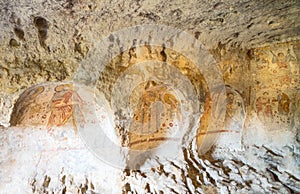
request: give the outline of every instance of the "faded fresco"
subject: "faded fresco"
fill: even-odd
[[[250,61],[249,54],[250,52],[246,50],[237,49],[229,50],[223,45],[219,45],[219,46],[216,50],[212,50],[216,53],[214,55],[216,60],[218,63],[219,69],[221,73],[223,76],[223,78],[225,85],[235,88],[236,91],[238,91],[244,100],[246,105],[250,104],[249,100],[248,95],[249,97],[249,91],[248,86],[251,81],[250,70]]]
[[[12,126],[20,125],[21,126],[30,126],[35,125],[46,126],[49,131],[53,126],[61,126],[66,124],[70,119],[75,124],[74,115],[73,117],[74,108],[78,107],[79,104],[84,103],[76,91],[76,87],[70,83],[48,83],[34,86],[26,90],[19,98],[15,105],[10,122]]]
[[[280,91],[276,92],[271,92],[267,90],[260,93],[257,93],[258,96],[255,102],[255,109],[257,116],[261,122],[262,122],[266,124],[270,127],[270,130],[272,126],[275,130],[279,124],[286,127],[287,128],[292,124],[293,112],[292,110],[294,109],[291,98],[285,93]]]
[[[110,64],[107,64],[102,72],[96,85],[96,90],[104,94],[105,97],[112,106],[111,108],[114,112],[117,133],[119,134],[122,145],[138,150],[150,149],[156,147],[169,141],[181,141],[173,137],[178,127],[178,122],[181,122],[184,116],[182,112],[183,108],[190,109],[190,115],[193,110],[203,111],[208,88],[202,74],[196,67],[194,63],[185,56],[173,50],[163,47],[146,45],[132,48],[113,59]],[[131,120],[130,124],[126,124],[119,122],[123,120]],[[191,107],[187,107],[186,104],[198,104]],[[179,128],[184,132],[188,127]],[[123,109],[132,111],[131,115],[127,114],[130,112]],[[128,105],[124,102],[128,101]]]
[[[256,115],[266,128],[271,131],[289,129],[294,126],[294,115],[297,106],[297,102],[300,100],[297,94],[300,88],[300,77],[299,66],[300,62],[299,49],[299,44],[287,44],[281,45],[279,44],[272,48],[268,47],[260,48],[254,50],[254,57],[251,63],[251,68],[253,77],[252,96],[252,106],[255,111]]]
[[[244,102],[241,95],[235,90],[228,86],[226,88],[226,94],[227,98],[225,124],[225,129],[231,131],[237,132],[241,132],[243,128],[244,123],[246,114],[245,105],[244,107]]]
[[[42,85],[38,85],[40,86],[34,86],[26,90],[19,98],[14,107],[14,108],[11,119],[10,124],[14,126],[17,125],[36,125],[43,124],[43,125],[47,124],[47,117],[49,117],[49,112],[50,112],[49,108],[45,102],[41,102],[41,99],[47,100],[47,94],[45,97],[44,94],[47,93],[47,89]],[[48,96],[48,101],[49,103],[50,99]]]
[[[216,143],[209,141],[217,139],[217,144],[234,148],[240,148],[242,136],[245,125],[245,118],[254,112],[255,117],[262,123],[266,130],[270,131],[290,129],[298,125],[299,106],[300,72],[299,68],[300,52],[300,45],[289,43],[283,45],[279,44],[272,48],[266,47],[254,49],[246,53],[242,57],[236,54],[230,59],[226,51],[221,51],[218,59],[221,60],[219,66],[226,84],[226,102],[218,107],[217,112],[211,113],[212,99],[219,98],[217,94],[208,95],[206,85],[200,72],[191,71],[194,64],[179,54],[167,49],[157,47],[151,48],[147,47],[135,48],[123,53],[115,59],[102,72],[96,86],[96,90],[104,94],[106,100],[112,105],[113,101],[119,106],[123,98],[118,99],[112,94],[112,90],[120,77],[124,76],[122,83],[116,91],[127,92],[126,88],[128,85],[128,99],[129,106],[132,110],[132,115],[127,136],[123,134],[126,126],[116,125],[114,132],[120,136],[118,141],[124,146],[139,150],[155,148],[169,138],[170,130],[183,118],[182,111],[182,99],[175,95],[175,90],[163,82],[153,81],[154,77],[172,81],[176,87],[181,87],[182,91],[186,88],[182,78],[172,71],[174,67],[189,80],[199,102],[199,107],[203,111],[199,123],[199,128],[197,132],[197,143],[200,148],[207,142],[211,144]],[[15,105],[11,119],[11,125],[40,125],[45,126],[49,129],[54,126],[62,126],[71,121],[76,128],[76,119],[81,119],[80,123],[91,122],[97,122],[93,120],[85,122],[84,111],[90,110],[81,110],[82,104],[86,103],[78,93],[78,88],[70,83],[48,83],[34,86],[26,90],[19,98]],[[137,65],[141,68],[135,68],[136,63],[141,63],[147,59],[166,61],[171,64],[172,69],[163,64],[149,65]],[[220,124],[214,124],[214,129],[207,130],[213,119],[218,120],[218,116],[225,112],[225,121]],[[121,120],[122,114],[116,110],[114,117]],[[124,98],[125,93],[115,93]],[[184,94],[186,100],[189,94]],[[74,117],[75,109],[78,114]],[[165,55],[173,57],[164,58]],[[247,76],[242,73],[246,71]],[[132,86],[139,81],[135,87]],[[130,67],[134,67],[131,71]]]
[[[241,142],[244,125],[246,114],[245,105],[244,107],[244,102],[240,94],[235,90],[228,86],[226,86],[226,103],[218,110],[217,114],[212,114],[211,109],[211,102],[210,98],[207,99],[206,104],[206,109],[200,120],[200,126],[198,130],[197,137],[197,144],[201,147],[203,143],[208,139],[214,139],[210,137],[215,135],[215,143],[220,146],[225,146],[230,148],[237,149],[241,147]],[[211,121],[211,117],[218,117],[221,111],[226,111],[224,122],[222,125],[218,126],[214,129],[207,130]]]
[[[75,119],[73,115],[74,108],[78,108],[78,105],[83,103],[83,101],[78,94],[74,85],[72,84],[63,84],[56,86],[54,89],[55,91],[52,98],[51,97],[50,106],[51,113],[48,120],[47,127],[55,126],[59,126],[63,125],[71,118],[74,125],[75,125]]]
[[[158,146],[161,141],[166,141],[172,133],[170,132],[174,125],[178,125],[178,122],[180,122],[180,116],[181,112],[179,99],[177,99],[174,91],[170,88],[165,85],[158,84],[153,81],[151,81],[142,84],[136,88],[137,91],[133,91],[133,95],[134,93],[142,94],[136,100],[134,94],[129,102],[134,105],[134,116],[129,128],[129,139],[128,146],[133,149],[150,149]]]

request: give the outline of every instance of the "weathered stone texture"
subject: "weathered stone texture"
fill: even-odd
[[[158,23],[186,30],[197,37],[207,48],[216,48],[218,44],[229,46],[256,47],[260,45],[289,40],[299,39],[299,2],[295,0],[291,1],[232,1],[228,2],[206,1],[173,2],[151,1],[126,1],[122,2],[100,1],[37,1],[33,2],[23,1],[4,1],[0,2],[1,49],[0,67],[2,80],[1,81],[2,110],[1,121],[2,125],[8,126],[9,114],[16,97],[6,96],[10,94],[19,95],[24,88],[37,83],[48,81],[59,81],[71,79],[76,68],[92,46],[96,42],[113,31],[133,25]]]
[[[100,1],[88,0],[14,1],[0,0],[0,148],[0,190],[10,193],[50,193],[128,193],[222,193],[300,193],[300,103],[300,45],[300,2],[296,0],[240,1],[160,1]],[[89,52],[97,42],[111,32],[134,25],[158,23],[185,30],[205,45],[217,61],[225,83],[234,96],[229,107],[241,112],[232,115],[227,109],[228,126],[237,118],[242,121],[234,124],[239,127],[238,136],[231,131],[220,131],[220,136],[214,147],[207,154],[200,156],[197,152],[197,143],[195,139],[188,147],[183,149],[176,160],[167,162],[147,171],[119,170],[101,162],[85,148],[79,137],[74,132],[70,121],[65,126],[47,131],[45,124],[38,127],[7,127],[11,124],[21,124],[22,112],[12,110],[20,105],[20,110],[27,101],[16,103],[20,95],[30,86],[45,82],[71,81],[82,61],[87,58]],[[108,87],[100,87],[103,83],[108,83],[119,76],[120,72],[116,72],[108,65],[100,80],[99,88],[106,91],[106,96],[111,95]],[[163,59],[169,55],[168,50],[161,56],[162,48],[157,47],[156,58]],[[128,62],[131,50],[122,55]],[[198,74],[194,72],[188,75],[192,81]],[[47,111],[52,108],[50,103],[44,107]],[[201,96],[201,103],[205,104],[205,96]],[[208,117],[202,117],[203,124]],[[180,69],[180,65],[172,64]],[[10,123],[11,118],[17,120]]]

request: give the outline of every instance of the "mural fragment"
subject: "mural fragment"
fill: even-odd
[[[143,86],[135,89],[140,91],[133,91],[133,94],[139,93],[141,94],[135,103],[134,95],[130,97],[130,102],[133,106],[134,114],[132,122],[130,123],[129,132],[128,136],[129,138],[128,146],[132,149],[151,149],[158,146],[160,141],[164,141],[168,138],[169,134],[168,133],[172,134],[171,131],[174,125],[178,125],[178,122],[182,122],[180,118],[181,111],[179,99],[176,98],[176,93],[170,88],[168,86],[159,84],[153,81],[149,81],[141,85]]]
[[[255,49],[254,54],[254,58],[251,63],[252,74],[253,76],[252,106],[259,120],[268,131],[281,130],[289,130],[293,128],[294,122],[294,115],[298,105],[297,104],[298,98],[297,93],[300,88],[300,80],[299,63],[300,59],[298,46],[287,42],[286,44],[277,46],[272,48],[266,47]]]
[[[83,101],[80,97],[76,91],[76,88],[72,85],[74,84],[63,84],[56,86],[54,89],[55,91],[52,98],[51,97],[50,106],[50,112],[51,112],[47,125],[48,128],[52,126],[61,126],[67,123],[67,121],[71,118],[74,125],[75,125],[75,121],[73,115],[74,108],[78,108],[79,103],[80,104],[84,102]]]
[[[240,94],[229,86],[226,86],[226,103],[222,107],[226,108],[223,108],[218,109],[219,112],[217,114],[213,114],[213,116],[218,117],[222,111],[226,111],[225,120],[223,124],[223,128],[216,128],[212,130],[207,130],[208,125],[211,121],[210,118],[211,110],[210,99],[208,98],[206,102],[206,110],[202,117],[201,116],[200,125],[197,135],[197,142],[198,146],[202,146],[201,144],[209,139],[209,136],[217,136],[217,139],[215,143],[218,146],[228,147],[230,149],[240,149],[241,147],[242,133],[244,125],[245,120],[246,112],[243,100]]]
[[[278,130],[278,126],[279,124],[282,128],[280,129],[290,129],[292,126],[293,115],[295,110],[295,96],[288,93],[291,93],[287,91],[283,92],[283,91],[275,91],[266,90],[256,94],[258,95],[258,96],[255,102],[255,110],[258,118],[265,126],[268,130]],[[292,97],[289,96],[291,95]]]
[[[75,108],[79,109],[78,105],[84,103],[80,96],[79,96],[77,92],[77,88],[71,83],[46,83],[30,87],[21,94],[14,107],[10,122],[11,126],[45,126],[49,129],[54,126],[61,126],[66,124],[70,119],[75,124],[73,113]]]

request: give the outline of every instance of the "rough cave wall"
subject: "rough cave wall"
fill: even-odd
[[[239,93],[247,110],[246,122],[243,127],[240,144],[230,145],[233,140],[231,135],[221,136],[213,149],[200,158],[194,148],[184,150],[180,159],[145,172],[137,171],[124,171],[105,165],[87,150],[73,131],[71,119],[61,128],[54,128],[52,133],[47,132],[45,126],[35,127],[17,127],[5,128],[1,129],[2,149],[6,151],[2,153],[3,169],[1,177],[6,186],[2,185],[3,190],[10,189],[9,185],[24,185],[18,188],[38,193],[50,191],[57,192],[69,191],[83,193],[87,191],[102,192],[120,192],[123,186],[123,192],[134,191],[139,193],[147,192],[202,192],[206,193],[213,192],[278,192],[282,193],[299,191],[299,95],[299,58],[297,54],[299,50],[299,42],[293,42],[246,50],[235,49],[227,50],[222,47],[212,51],[219,62],[220,67],[223,72],[225,83]],[[120,185],[119,189],[114,190],[109,186],[104,189],[107,179]],[[274,79],[275,75],[279,83],[271,82],[267,78]],[[280,79],[293,80],[285,83]],[[265,90],[269,91],[268,96],[264,96]],[[104,167],[110,171],[102,172]],[[277,58],[283,54],[286,58]],[[291,73],[279,73],[286,70]],[[256,80],[261,77],[267,80]],[[265,76],[256,77],[260,73]],[[165,180],[158,183],[157,179]],[[245,74],[252,75],[245,78]],[[18,117],[15,112],[12,116]],[[108,175],[114,173],[114,177]],[[267,84],[278,84],[271,86]],[[271,125],[275,122],[276,126]],[[32,120],[28,120],[33,124]]]
[[[1,84],[1,119],[0,124],[7,127],[11,108],[18,95],[28,86],[47,81],[55,81],[70,80],[74,72],[93,44],[110,33],[132,25],[147,24],[162,24],[183,29],[192,34],[209,49],[214,49],[221,47],[253,48],[272,43],[295,40],[299,39],[299,1],[266,1],[262,2],[240,1],[223,2],[213,1],[193,1],[186,3],[169,3],[157,1],[126,2],[94,1],[38,1],[34,2],[20,1],[9,2],[4,0],[0,2],[1,10],[1,53],[5,53],[0,59],[1,76],[3,80]],[[11,93],[14,97],[8,97]]]
[[[237,192],[262,193],[270,192],[281,193],[300,192],[300,152],[299,148],[300,134],[300,102],[299,86],[300,60],[299,23],[299,3],[295,1],[283,2],[284,1],[245,2],[233,1],[229,3],[221,2],[190,2],[178,8],[177,4],[145,1],[117,3],[85,1],[61,1],[29,3],[25,1],[5,2],[1,1],[1,25],[3,29],[1,33],[0,60],[0,124],[4,126],[1,130],[1,167],[0,178],[2,183],[0,189],[6,192],[23,192],[44,193],[49,192],[60,193],[85,193],[92,192],[101,193],[120,192],[193,193],[233,193]],[[69,81],[94,42],[111,31],[142,22],[150,23],[157,22],[185,29],[206,45],[218,63],[226,84],[240,95],[247,111],[239,146],[231,147],[223,143],[217,144],[209,153],[199,157],[194,147],[182,151],[181,158],[145,172],[137,171],[125,171],[113,168],[100,161],[86,149],[74,132],[71,120],[62,127],[54,128],[54,133],[49,134],[45,127],[8,127],[13,108],[20,94],[32,85],[49,81]],[[219,141],[231,139],[222,135]]]

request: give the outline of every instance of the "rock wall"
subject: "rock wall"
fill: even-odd
[[[183,4],[179,2],[141,1],[111,2],[107,1],[54,1],[0,1],[1,44],[0,49],[0,132],[1,143],[0,166],[0,193],[213,193],[300,193],[300,92],[300,56],[299,25],[300,7],[298,1],[271,1],[189,2]],[[150,48],[151,52],[145,48],[127,51],[109,65],[98,81],[98,90],[103,90],[107,98],[111,97],[111,88],[107,87],[112,80],[116,80],[127,65],[117,60],[129,61],[131,65],[147,57],[171,64],[187,75],[193,85],[202,85],[202,90],[196,91],[203,108],[197,135],[187,146],[181,149],[174,160],[161,163],[154,160],[157,166],[146,170],[132,170],[116,168],[102,160],[91,149],[87,148],[77,130],[74,114],[85,103],[70,82],[81,64],[97,41],[112,32],[122,28],[143,23],[153,24],[159,23],[183,29],[202,42],[217,61],[226,87],[227,102],[225,106],[225,127],[207,132],[206,128],[211,119],[210,103],[203,79],[196,80],[202,76],[183,57],[162,47]],[[154,99],[164,99],[167,105],[171,107],[179,103],[170,89],[166,99],[163,88],[142,91],[146,99],[132,97],[131,101],[142,104],[149,109],[146,98],[153,100],[150,94],[158,92]],[[208,142],[211,134],[216,138],[212,148],[204,154],[199,151],[199,147]],[[135,89],[136,94],[148,87],[157,85],[150,82]],[[140,140],[140,136],[130,136],[131,140]],[[121,63],[121,68],[117,69],[114,65]],[[159,112],[160,103],[154,109]],[[136,112],[137,116],[145,112]],[[128,145],[132,147],[132,142],[128,141]]]
[[[196,193],[234,193],[238,192],[257,193],[273,192],[278,193],[292,193],[299,192],[300,177],[299,160],[299,58],[299,42],[292,42],[247,50],[239,49],[226,50],[223,46],[211,51],[217,60],[224,77],[227,87],[226,124],[224,130],[217,131],[219,135],[215,144],[208,153],[200,156],[197,152],[197,145],[200,141],[193,140],[188,147],[182,149],[175,160],[160,164],[148,170],[124,170],[112,167],[102,162],[85,147],[78,135],[73,124],[71,115],[66,114],[64,118],[50,122],[51,115],[62,115],[53,104],[58,99],[65,98],[72,87],[69,85],[45,84],[43,92],[49,98],[41,97],[39,101],[31,101],[37,96],[32,96],[29,101],[24,94],[39,90],[33,88],[26,91],[14,106],[23,108],[26,112],[14,111],[11,116],[18,122],[11,123],[20,127],[1,128],[2,156],[2,175],[3,183],[1,187],[5,192],[17,191],[11,188],[15,185],[22,185],[18,190],[36,193],[57,192],[87,193],[92,192],[98,193],[107,192],[124,193],[131,192],[143,193],[147,192]],[[37,106],[38,102],[46,108],[38,110],[48,114],[47,118],[49,125],[44,124],[40,116],[33,115],[33,120],[28,119],[22,120],[22,114],[30,116],[33,105]],[[41,123],[33,123],[35,118]],[[114,188],[115,183],[120,186]],[[68,90],[59,90],[66,87]]]
[[[300,13],[298,1],[277,1],[273,0],[261,2],[241,1],[222,2],[214,1],[190,1],[186,3],[169,3],[158,1],[128,1],[124,2],[67,0],[63,1],[18,1],[10,2],[3,0],[0,4],[0,25],[2,30],[0,38],[1,46],[0,70],[1,82],[1,113],[0,125],[8,126],[10,111],[17,97],[26,87],[43,82],[70,80],[82,60],[95,43],[110,33],[132,25],[149,24],[162,24],[185,30],[196,37],[210,50],[223,45],[245,48],[259,47],[261,45],[290,40],[299,40],[299,26],[298,22]]]

